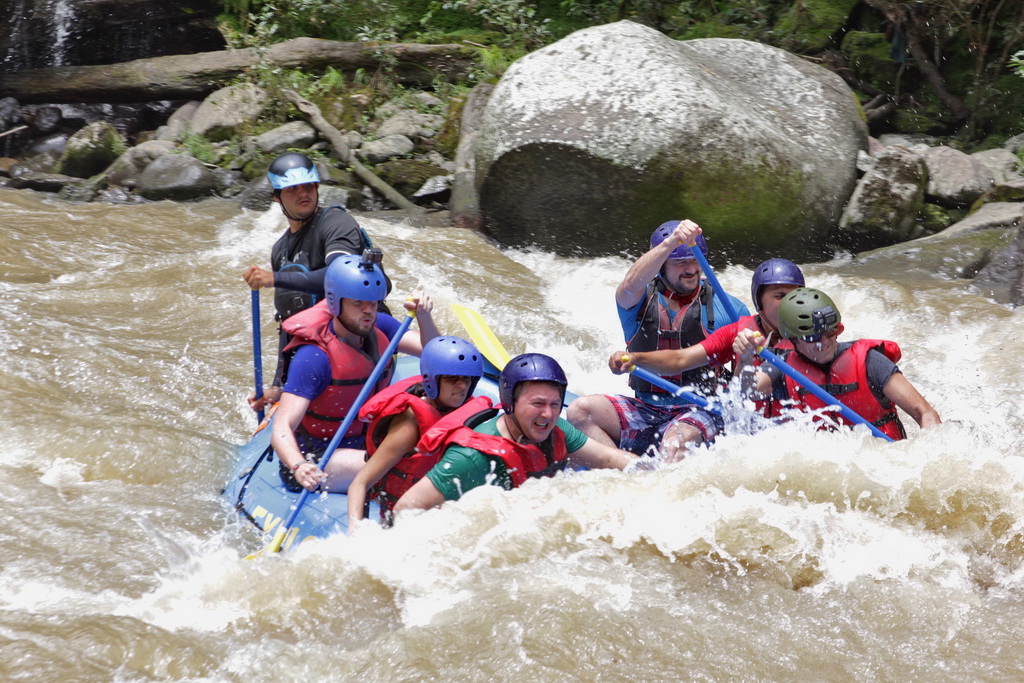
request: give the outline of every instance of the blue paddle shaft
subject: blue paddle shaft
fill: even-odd
[[[729,318],[729,323],[733,323],[738,321],[739,317],[730,299],[723,288],[703,253],[696,244],[690,249],[703,271],[707,279],[711,284],[715,293],[721,301],[726,312]]]
[[[639,378],[663,389],[672,395],[678,397],[716,414],[721,414],[717,408],[712,407],[709,401],[703,397],[686,391],[673,383],[651,372],[637,366],[633,366],[630,371]]]
[[[333,436],[317,466],[321,471],[326,467],[344,435],[348,430],[355,419],[361,407],[372,391],[396,349],[402,337],[411,325],[414,316],[410,314],[403,321],[398,330],[382,354],[377,364],[347,413],[341,425]],[[295,506],[284,524],[285,533],[290,529],[311,492],[304,488]]]
[[[769,350],[765,348],[758,353],[768,362],[798,383],[819,399],[828,404],[839,408],[839,412],[845,417],[852,422],[865,425],[869,428],[874,436],[890,441],[894,440],[830,394]]]
[[[252,316],[252,330],[254,363],[255,385],[255,396],[257,400],[261,399],[263,395],[260,319],[259,291],[254,289],[251,296]],[[264,416],[264,412],[262,408],[257,412],[258,423],[262,423]]]

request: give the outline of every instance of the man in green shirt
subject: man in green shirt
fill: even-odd
[[[458,498],[471,489],[484,484],[498,485],[507,490],[517,487],[530,478],[551,476],[565,468],[569,461],[590,468],[623,468],[636,459],[635,455],[592,440],[560,417],[567,383],[564,372],[555,360],[542,354],[530,353],[514,357],[503,370],[499,379],[499,392],[504,413],[492,410],[460,424],[456,421],[443,421],[427,432],[419,445],[420,451],[443,452],[441,460],[397,502],[395,512],[410,508],[427,509]]]

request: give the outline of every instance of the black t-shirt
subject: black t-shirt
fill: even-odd
[[[275,273],[275,307],[281,320],[311,306],[324,296],[324,278],[327,265],[337,256],[349,254],[356,256],[371,245],[368,238],[353,217],[339,206],[319,208],[316,217],[294,233],[287,229],[273,247],[271,257],[272,269]]]

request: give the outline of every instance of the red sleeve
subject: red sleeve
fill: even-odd
[[[731,323],[714,331],[710,336],[698,343],[704,348],[711,366],[722,366],[732,361],[734,357],[732,346],[738,331],[738,323]]]

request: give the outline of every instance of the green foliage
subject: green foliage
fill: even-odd
[[[506,44],[518,43],[532,49],[542,46],[548,42],[550,34],[546,27],[548,20],[536,18],[536,9],[525,0],[444,0],[441,4],[441,10],[460,10],[473,14],[481,19],[485,28],[493,27],[507,36]]]
[[[184,133],[181,140],[181,144],[187,151],[194,158],[205,163],[216,163],[219,159],[216,151],[212,143],[199,133],[189,130]]]
[[[1024,49],[1012,55],[1007,65],[1018,75],[1024,78]]]

